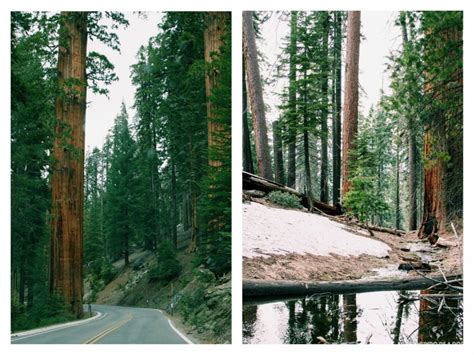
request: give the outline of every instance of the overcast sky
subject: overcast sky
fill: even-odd
[[[147,19],[140,17],[135,13],[124,13],[131,25],[126,29],[117,30],[121,45],[121,54],[115,52],[98,42],[89,42],[89,51],[93,50],[106,54],[109,59],[115,66],[119,81],[115,82],[109,86],[109,98],[88,92],[88,105],[86,121],[86,150],[89,151],[95,146],[101,147],[108,131],[113,124],[114,120],[120,109],[121,102],[125,101],[131,120],[135,112],[131,109],[135,89],[131,83],[130,74],[130,66],[136,63],[136,55],[140,46],[146,44],[149,38],[157,34],[157,25],[162,20],[163,13],[147,13]],[[383,83],[386,92],[389,84],[388,76],[384,74],[386,59],[392,49],[396,49],[401,43],[400,30],[393,24],[396,17],[396,12],[362,12],[362,33],[365,38],[361,43],[360,54],[360,84],[367,95],[362,94],[360,98],[360,107],[363,113],[367,113],[371,105],[378,101]],[[275,73],[275,64],[281,52],[281,48],[284,44],[283,40],[289,30],[289,22],[280,15],[273,15],[270,20],[265,23],[262,29],[262,35],[264,39],[259,41],[259,48],[265,55],[270,64],[270,68],[262,68],[262,76],[266,78]],[[271,87],[265,87],[265,102],[270,108],[267,119],[272,121],[279,117],[277,106],[280,102],[277,93],[282,92],[287,83],[287,79],[280,79]]]
[[[108,59],[115,65],[115,71],[119,80],[109,86],[109,99],[103,95],[95,95],[89,90],[87,94],[87,101],[89,102],[86,113],[86,151],[90,151],[95,146],[101,147],[104,142],[108,131],[113,125],[114,119],[120,110],[121,102],[124,101],[127,107],[131,121],[135,112],[130,108],[133,104],[133,100],[135,89],[131,82],[130,73],[130,66],[136,63],[136,55],[141,45],[147,44],[149,38],[156,35],[158,32],[157,24],[161,22],[163,13],[147,13],[146,19],[135,13],[129,12],[125,14],[130,24],[126,29],[120,28],[117,32],[121,45],[121,53],[116,52],[108,48],[101,43],[96,41],[89,41],[88,46],[88,51],[96,51],[107,55]]]
[[[382,86],[386,93],[390,84],[388,74],[384,72],[386,67],[387,59],[391,51],[398,48],[401,43],[400,30],[394,24],[397,14],[396,12],[363,12],[361,14],[361,32],[364,38],[361,42],[360,51],[360,74],[359,78],[360,84],[366,94],[361,93],[359,104],[362,113],[367,114],[371,105],[377,104]],[[281,48],[285,45],[285,37],[289,32],[289,21],[280,14],[275,14],[262,26],[262,40],[258,42],[259,49],[266,57],[269,63],[269,67],[262,67],[262,77],[267,78],[276,73],[276,63],[281,52]],[[289,84],[285,77],[270,86],[265,87],[265,103],[270,107],[267,116],[268,121],[272,121],[278,118],[279,113],[277,107],[280,103],[279,93]],[[343,57],[345,57],[345,45],[343,45]],[[344,75],[344,61],[342,71]]]

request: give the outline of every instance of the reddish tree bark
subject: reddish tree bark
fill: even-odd
[[[221,47],[223,44],[223,35],[224,35],[226,19],[230,16],[230,12],[210,12],[206,17],[206,27],[204,33],[205,62],[208,64],[212,63],[214,58],[219,55]],[[224,130],[223,125],[216,121],[216,108],[213,106],[211,98],[212,92],[217,83],[218,75],[219,73],[215,70],[208,70],[205,77],[205,82],[207,102],[208,132],[208,147],[211,148],[220,144],[216,135]],[[222,165],[222,162],[215,160],[211,157],[209,157],[208,162],[210,166],[218,167]]]
[[[349,156],[351,151],[356,148],[356,140],[358,121],[358,91],[359,57],[360,35],[360,11],[349,11],[348,16],[347,45],[346,52],[345,87],[343,115],[343,128],[342,186],[342,196],[349,191],[350,187],[350,170],[348,165],[350,157]]]
[[[65,12],[61,15],[63,20],[58,59],[58,83],[60,91],[55,103],[56,123],[53,153],[54,159],[54,164],[52,172],[52,198],[50,292],[61,295],[72,311],[78,318],[82,316],[83,276],[83,203],[84,167],[84,137],[86,102],[86,64],[87,42],[87,13],[83,12],[71,13]]]

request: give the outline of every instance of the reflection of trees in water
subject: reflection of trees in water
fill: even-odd
[[[435,290],[431,289],[418,292],[412,292],[402,291],[398,293],[398,301],[397,312],[394,327],[392,334],[393,344],[414,342],[421,343],[457,343],[462,342],[463,336],[463,311],[462,298],[455,297],[446,290]],[[414,329],[410,329],[410,333],[404,333],[402,329],[404,320],[407,320],[411,314],[418,318],[418,327]],[[419,307],[415,306],[419,303]]]
[[[447,290],[432,290],[426,291],[400,291],[396,293],[391,293],[397,300],[396,310],[390,305],[388,314],[395,315],[395,319],[386,315],[387,319],[382,319],[394,344],[415,342],[424,343],[458,343],[463,341],[463,306],[462,295],[454,297]],[[323,342],[332,343],[357,343],[358,318],[362,313],[363,309],[357,307],[356,294],[341,295],[325,294],[318,294],[307,298],[295,301],[288,301],[284,303],[288,310],[288,320],[286,332],[283,342],[293,344],[304,344],[311,343],[315,344]],[[255,325],[257,318],[257,306],[245,306],[243,310],[243,331],[244,343],[255,336]],[[419,327],[410,327],[417,318]],[[436,296],[426,298],[430,294],[436,294]],[[441,297],[440,293],[449,295]]]
[[[255,305],[249,305],[243,307],[243,336],[244,342],[247,342],[247,339],[249,339],[253,338],[255,331],[255,325],[257,318],[257,308],[259,308]]]
[[[326,341],[330,343],[336,343],[340,342],[340,322],[339,295],[320,295],[297,301],[291,301],[286,303],[289,311],[289,315],[287,332],[285,338],[285,343],[298,344],[313,343],[320,343]]]

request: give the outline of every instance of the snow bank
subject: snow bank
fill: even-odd
[[[344,229],[344,225],[318,215],[292,210],[273,208],[251,202],[253,203],[243,205],[243,257],[250,257],[274,255],[283,255],[288,253],[321,255],[325,256],[332,253],[344,256],[355,256],[366,254],[382,257],[387,256],[390,249],[388,245],[382,242],[353,234]]]

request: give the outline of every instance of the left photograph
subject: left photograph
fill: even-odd
[[[231,343],[231,12],[11,12],[11,344],[156,344]]]

